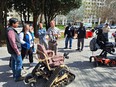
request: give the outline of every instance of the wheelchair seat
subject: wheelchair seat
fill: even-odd
[[[60,55],[57,54],[56,56],[54,53],[54,51],[50,50],[46,50],[44,46],[40,44],[37,45],[37,50],[38,58],[42,59],[40,60],[45,60],[46,62],[46,64],[47,62],[49,66],[52,67],[60,66],[60,65],[64,64],[64,57]]]

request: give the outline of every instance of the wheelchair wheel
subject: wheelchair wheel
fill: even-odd
[[[90,62],[92,62],[92,60],[93,56],[92,55],[89,59]]]
[[[64,87],[64,86],[69,84],[75,79],[75,75],[68,71],[67,71],[66,67],[60,67],[56,68],[56,69],[51,76],[45,86],[46,87]]]
[[[94,66],[97,67],[99,66],[98,60],[97,62],[95,58],[94,62]]]
[[[33,83],[37,82],[36,81],[36,78],[34,77],[30,74],[26,76],[24,80],[24,82],[28,84]]]
[[[39,71],[42,67],[44,67],[43,63],[38,63],[32,71],[32,75],[35,76],[37,71],[38,73]]]
[[[30,75],[31,76],[26,76],[24,80],[25,83],[30,83],[30,79],[34,78]]]
[[[109,65],[110,67],[114,67],[115,63],[114,65],[114,61],[110,61]]]
[[[36,87],[35,83],[33,81],[31,84],[30,82],[30,87]]]

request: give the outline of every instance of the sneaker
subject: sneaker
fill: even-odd
[[[69,49],[72,49],[70,46]]]
[[[22,76],[18,78],[14,81],[16,82],[23,81],[24,80],[24,76],[23,78]]]
[[[30,63],[30,67],[36,66],[36,64],[34,63]]]

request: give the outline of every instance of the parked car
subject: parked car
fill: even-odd
[[[116,29],[116,23],[115,25],[111,25],[111,29]]]
[[[97,25],[95,28],[94,26],[95,31],[97,29],[102,29],[105,25],[105,23],[101,23],[103,24]],[[116,24],[115,26],[111,26],[109,23],[109,27],[112,29],[113,29],[116,28]],[[112,27],[113,27],[114,28],[112,28]]]
[[[92,28],[92,23],[83,23],[83,26],[85,26],[85,28]],[[80,27],[80,23],[82,22],[77,22],[72,26],[77,29]]]
[[[100,29],[101,29],[106,25],[103,23],[99,25],[98,25],[95,27],[94,28],[95,30]]]
[[[84,23],[85,28],[92,28],[92,23]]]

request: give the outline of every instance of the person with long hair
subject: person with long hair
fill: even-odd
[[[21,43],[22,48],[21,53],[22,57],[22,61],[25,57],[25,56],[29,55],[29,58],[30,66],[33,66],[34,65],[33,60],[33,48],[32,50],[33,44],[33,40],[31,39],[33,39],[29,31],[30,29],[30,28],[29,24],[24,24],[24,28],[23,29],[19,35]]]

